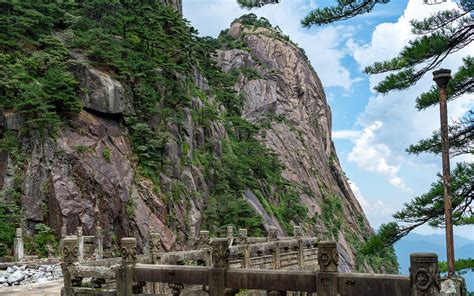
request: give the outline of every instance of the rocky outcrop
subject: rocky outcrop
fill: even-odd
[[[135,232],[142,240],[147,239],[150,227],[159,230],[162,234],[165,248],[170,249],[175,240],[175,236],[165,225],[161,218],[166,209],[161,197],[156,195],[152,189],[152,185],[146,182],[135,182],[134,175],[133,154],[124,129],[116,120],[104,118],[83,110],[72,122],[70,126],[60,132],[56,140],[47,137],[44,141],[34,141],[31,149],[32,153],[26,173],[22,202],[27,221],[46,222],[57,231],[64,225],[69,233],[74,233],[77,226],[83,226],[85,235],[94,234],[95,227],[99,225],[105,228],[106,235],[104,245],[111,247],[113,235],[124,236]]]
[[[167,5],[169,5],[176,9],[180,14],[182,14],[182,10],[183,8],[182,4],[182,0],[159,0],[163,3]]]
[[[82,59],[82,63],[78,63],[73,70],[74,75],[79,83],[81,90],[81,95],[84,107],[99,112],[109,114],[122,114],[130,110],[129,103],[124,88],[121,83],[114,79],[106,72],[88,66]]]
[[[230,37],[244,42],[250,50],[233,49],[219,50],[217,59],[220,66],[225,72],[234,69],[250,68],[260,74],[261,78],[248,79],[243,74],[235,85],[235,89],[246,97],[242,115],[254,123],[269,117],[272,125],[259,136],[263,143],[277,153],[285,168],[283,176],[301,189],[300,197],[318,226],[319,230],[309,226],[306,230],[317,235],[326,232],[327,225],[322,219],[322,206],[330,196],[337,196],[342,201],[344,225],[339,231],[338,235],[341,248],[340,253],[346,255],[341,258],[346,271],[355,269],[355,249],[347,240],[348,233],[344,228],[350,229],[362,241],[364,236],[373,232],[358,202],[352,192],[339,164],[331,137],[331,114],[321,82],[304,55],[298,47],[285,39],[280,33],[269,28],[245,26],[236,20],[227,32]]]

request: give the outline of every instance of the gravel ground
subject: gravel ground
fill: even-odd
[[[60,291],[63,284],[63,280],[57,280],[44,283],[29,284],[18,286],[4,287],[0,287],[0,296],[22,296],[26,295],[31,296],[58,296],[61,294]]]

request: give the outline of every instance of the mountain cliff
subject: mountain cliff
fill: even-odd
[[[226,225],[249,229],[250,235],[263,235],[269,226],[276,226],[281,235],[291,234],[293,225],[302,225],[307,234],[339,241],[342,270],[394,271],[396,261],[390,251],[379,258],[366,258],[356,253],[373,231],[351,190],[339,164],[331,137],[331,115],[320,80],[301,49],[266,20],[248,14],[238,19],[216,39],[197,37],[196,31],[181,19],[182,1],[162,1],[172,7],[155,3],[131,6],[84,1],[76,4],[10,4],[6,17],[10,24],[16,22],[33,10],[37,13],[31,17],[39,30],[31,30],[30,26],[7,26],[2,39],[1,56],[5,81],[1,84],[0,140],[0,216],[6,221],[2,237],[11,241],[11,230],[18,225],[25,226],[34,246],[36,236],[49,232],[58,236],[63,225],[71,234],[77,226],[83,226],[85,234],[93,234],[97,225],[105,229],[105,247],[112,247],[120,237],[131,235],[137,238],[141,247],[147,244],[149,228],[160,230],[164,249],[183,249],[192,225],[219,235],[224,234]]]

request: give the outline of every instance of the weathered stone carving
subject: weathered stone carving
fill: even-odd
[[[129,264],[135,264],[137,261],[137,251],[136,240],[137,239],[128,237],[126,238],[122,238],[121,243],[121,248],[122,264],[126,265]]]
[[[318,263],[320,267],[320,271],[325,272],[338,272],[338,267],[339,255],[337,249],[337,242],[320,242],[318,245]]]
[[[278,231],[276,227],[274,226],[270,226],[269,230],[268,231],[267,238],[268,236],[268,241],[277,241],[279,239],[278,236]]]
[[[247,230],[248,229],[239,229],[238,233],[238,237],[237,239],[239,244],[247,244],[248,237]]]
[[[63,243],[63,250],[62,248],[63,260],[64,262],[70,264],[77,262],[78,262],[78,257],[79,253],[78,246],[78,240],[76,236],[71,236],[73,237],[68,237],[64,238]]]
[[[432,253],[415,253],[410,255],[410,278],[412,290],[412,295],[416,296],[433,295],[439,292],[440,288],[440,277],[438,263],[438,258],[436,254]]]
[[[209,231],[200,231],[199,236],[198,242],[197,243],[197,247],[200,249],[204,248],[208,248],[210,245],[210,238]]]
[[[294,226],[294,228],[293,233],[295,238],[299,240],[301,240],[303,237],[303,231],[301,226]]]
[[[226,231],[226,237],[229,238],[233,238],[233,226],[227,226]]]
[[[150,232],[149,239],[149,246],[150,254],[155,255],[160,252],[162,251],[160,234],[156,232]]]
[[[212,244],[212,266],[215,267],[224,268],[228,268],[229,266],[229,261],[230,253],[228,247],[227,242],[226,242],[219,241]]]

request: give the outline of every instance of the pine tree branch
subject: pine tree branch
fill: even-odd
[[[386,93],[395,89],[404,89],[414,84],[428,72],[438,67],[448,55],[456,52],[470,44],[474,39],[474,22],[472,17],[466,17],[456,22],[456,25],[445,25],[449,29],[440,29],[428,35],[424,35],[410,42],[400,53],[397,57],[385,62],[379,62],[365,68],[363,71],[369,74],[378,74],[393,71],[399,71],[396,73],[391,73],[381,82],[374,89],[380,93]],[[473,87],[470,84],[464,85],[460,84],[461,89]],[[416,67],[422,65],[418,70]],[[458,19],[454,18],[453,23]]]
[[[410,224],[402,228],[401,234],[408,232],[417,227],[426,223],[433,227],[444,227],[444,211],[443,182],[440,174],[437,183],[433,183],[431,189],[426,193],[413,199],[410,203],[406,203],[403,210],[397,212],[393,215],[396,220]],[[470,163],[459,163],[452,172],[452,180],[451,185],[452,189],[453,221],[454,225],[461,225],[468,221],[472,220],[472,207],[474,199],[474,164]]]
[[[309,13],[301,22],[304,27],[310,27],[313,25],[319,25],[328,24],[339,21],[349,19],[358,15],[370,12],[377,4],[385,4],[390,2],[390,0],[338,0],[338,5],[333,7],[329,7],[319,8]]]
[[[451,10],[441,11],[431,16],[420,21],[416,20],[411,20],[410,23],[412,26],[412,33],[419,35],[424,35],[429,34],[442,29],[445,29],[446,27],[451,28],[451,24],[457,20],[464,17],[469,14],[470,14],[472,10],[467,11]]]
[[[449,136],[450,156],[458,156],[464,154],[474,154],[474,111],[469,111],[469,113],[463,118],[449,127]],[[430,138],[421,140],[416,144],[410,145],[406,152],[417,155],[424,152],[439,154],[441,153],[441,142],[439,129],[432,134]]]

